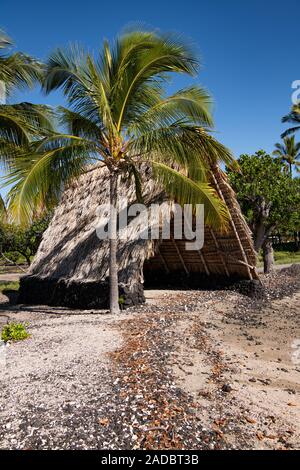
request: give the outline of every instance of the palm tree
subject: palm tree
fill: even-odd
[[[281,136],[283,138],[291,134],[293,134],[300,129],[300,105],[294,105],[291,112],[287,115],[282,118],[282,123],[287,123],[285,122],[296,124],[296,126],[290,128],[285,131]]]
[[[49,131],[53,132],[53,112],[49,107],[42,105],[38,105],[25,102],[16,104],[7,103],[15,89],[22,89],[31,88],[37,83],[42,81],[44,70],[42,64],[38,62],[29,56],[21,53],[8,54],[7,51],[13,44],[10,38],[0,31],[0,156],[1,166],[4,171],[8,170],[12,161],[16,162],[16,157],[22,154],[30,154],[32,143],[40,138],[44,135],[48,135]],[[9,217],[8,212],[5,210],[5,218]]]
[[[296,160],[298,160],[300,156],[300,142],[296,143],[295,140],[295,136],[290,137],[285,137],[282,143],[278,143],[274,145],[276,149],[273,153],[286,167],[287,170],[292,177],[293,165],[298,172],[300,167],[300,162]]]
[[[29,56],[19,52],[14,53],[9,55],[6,50],[10,48],[13,44],[10,38],[0,30],[0,78],[2,95],[1,97],[3,102],[15,89],[31,87],[39,80],[41,79],[42,73],[42,68],[41,64]]]
[[[117,234],[116,207],[118,195],[118,179],[121,174],[129,179],[133,175],[137,190],[141,185],[140,165],[144,162],[152,166],[154,178],[165,186],[168,193],[180,203],[205,204],[206,222],[217,227],[225,227],[228,220],[227,208],[208,183],[208,162],[224,161],[228,165],[234,164],[230,152],[206,132],[213,126],[210,112],[211,98],[202,87],[194,85],[167,96],[165,90],[171,73],[195,75],[199,64],[191,48],[173,36],[145,31],[124,32],[112,45],[105,41],[102,50],[96,59],[78,46],[56,50],[48,60],[44,83],[46,93],[62,88],[70,108],[60,108],[61,123],[69,130],[64,134],[57,133],[32,144],[30,155],[23,155],[10,164],[11,176],[7,181],[15,185],[10,200],[10,210],[20,220],[28,219],[37,204],[42,202],[49,191],[60,191],[63,184],[86,171],[87,165],[97,162],[96,167],[104,166],[109,170],[111,211],[110,216],[110,307],[112,314],[119,311],[118,295]]]
[[[43,66],[38,62],[29,56],[19,52],[11,54],[7,54],[7,50],[12,46],[12,40],[0,30],[0,156],[2,160],[11,158],[14,153],[19,150],[19,146],[25,146],[34,138],[39,136],[43,128],[50,129],[52,128],[49,121],[50,115],[50,110],[46,106],[34,105],[29,103],[7,104],[7,100],[16,89],[30,88],[42,80],[43,74]]]

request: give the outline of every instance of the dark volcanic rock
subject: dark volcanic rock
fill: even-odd
[[[266,294],[266,290],[262,283],[258,280],[243,280],[233,285],[232,289],[239,292],[240,293],[249,297],[257,299],[261,299],[265,298]]]
[[[105,309],[109,307],[109,285],[108,281],[95,282],[73,281],[65,279],[48,279],[35,276],[23,276],[20,280],[20,286],[18,302],[25,304],[42,305],[61,306],[78,309]],[[143,285],[139,284],[133,290],[123,285],[119,285],[120,304],[124,308],[140,304],[145,302],[143,289]]]

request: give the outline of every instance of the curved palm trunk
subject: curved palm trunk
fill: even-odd
[[[116,314],[120,312],[119,305],[118,280],[117,250],[117,216],[118,178],[118,174],[113,171],[110,175],[110,252],[109,267],[110,289],[110,311],[112,314]]]

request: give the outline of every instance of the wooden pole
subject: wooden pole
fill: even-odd
[[[174,246],[177,252],[179,258],[186,273],[187,274],[189,274],[189,271],[185,263],[178,246],[172,234],[171,237],[171,238]]]
[[[167,264],[165,259],[160,250],[158,246],[157,251],[158,249],[158,253],[163,263],[166,273],[168,273],[169,275],[170,271]]]
[[[228,207],[228,210],[230,223],[235,235],[241,251],[243,259],[246,264],[247,273],[248,273],[250,280],[254,279],[253,278],[252,274],[248,266],[248,259],[245,252],[238,233],[235,225],[230,211]],[[227,205],[224,197],[222,191],[221,191],[217,180],[214,174],[215,171],[218,175],[219,170],[215,164],[213,167],[212,165],[212,172],[211,172],[214,183],[216,187],[216,189],[219,195],[225,204]]]
[[[226,264],[226,260],[224,258],[222,250],[220,248],[219,244],[215,235],[212,229],[210,227],[210,232],[216,246],[217,250],[217,253],[218,251],[220,255],[222,260],[222,263],[224,267],[227,277],[230,277],[230,273],[229,272]]]

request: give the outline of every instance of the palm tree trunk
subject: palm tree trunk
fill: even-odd
[[[112,314],[116,314],[120,312],[119,304],[118,281],[117,249],[117,214],[118,182],[118,174],[115,172],[111,172],[110,175],[110,252],[109,267],[110,289],[110,311]]]

